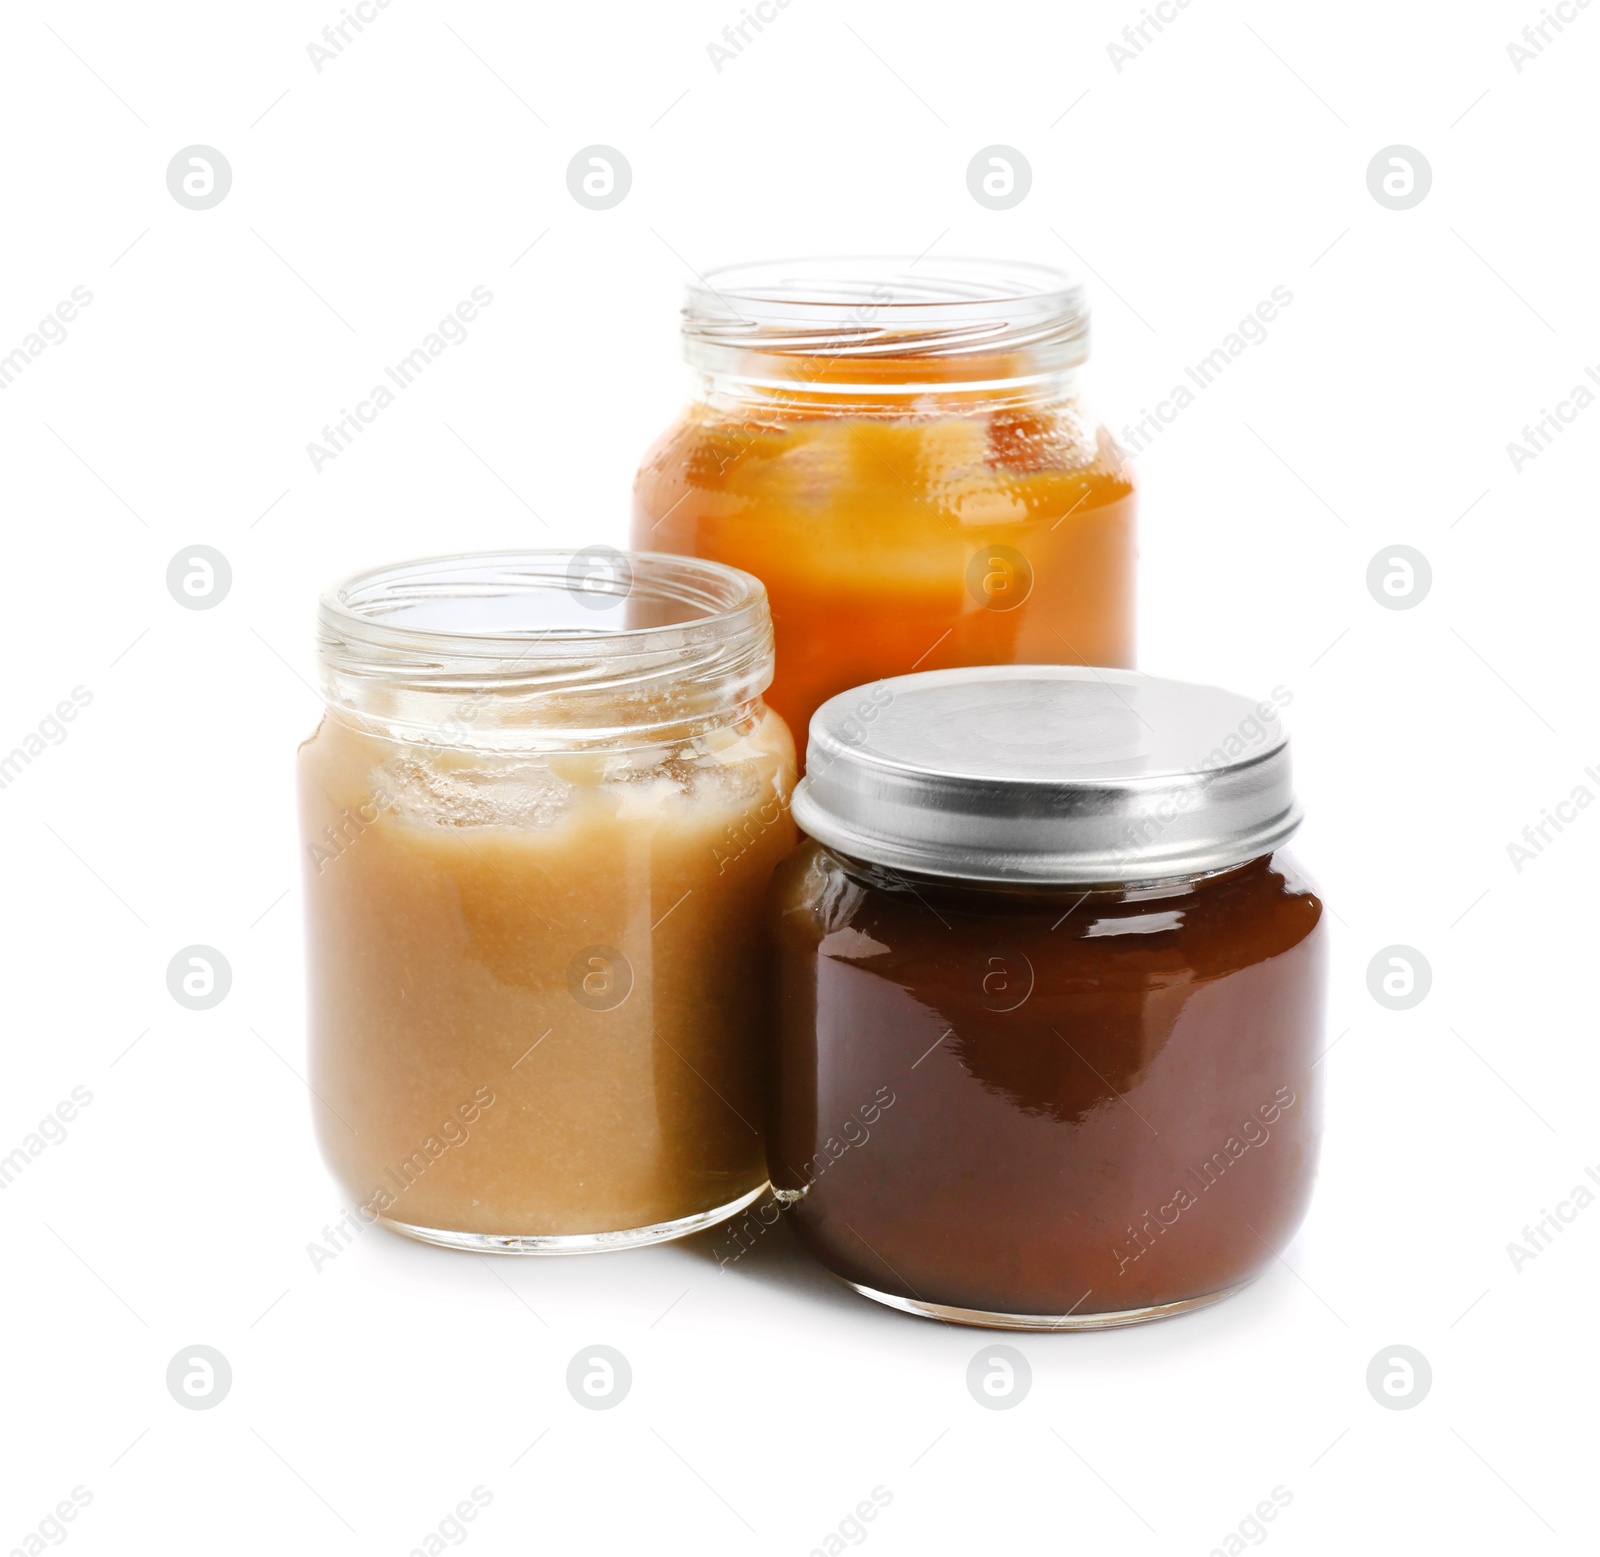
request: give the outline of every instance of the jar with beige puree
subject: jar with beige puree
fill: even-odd
[[[363,573],[326,593],[320,607],[320,657],[327,712],[299,758],[306,880],[311,1078],[321,1148],[359,1215],[426,1241],[470,1249],[563,1254],[659,1241],[717,1222],[763,1189],[760,902],[773,866],[796,841],[788,813],[795,754],[788,728],[761,700],[774,666],[766,592],[757,578],[714,562],[600,548],[584,552],[526,552],[427,559]]]

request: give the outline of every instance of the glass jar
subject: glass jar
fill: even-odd
[[[1277,698],[1257,705],[1221,691],[1114,671],[1011,667],[914,675],[830,701],[817,715],[794,816],[810,838],[777,869],[769,902],[778,1051],[768,1157],[774,1191],[807,1247],[859,1292],[895,1307],[948,1320],[1007,1328],[1100,1328],[1178,1313],[1231,1294],[1265,1267],[1295,1231],[1309,1203],[1320,1135],[1325,943],[1322,903],[1280,846],[1298,824]]]
[[[793,740],[762,700],[774,663],[769,613],[760,581],[711,561],[590,549],[432,558],[358,574],[322,597],[319,648],[327,712],[299,756],[308,938],[311,1087],[322,1152],[360,1216],[429,1242],[476,1250],[565,1254],[660,1241],[724,1219],[764,1188],[760,901],[774,862],[792,847]]]
[[[696,375],[696,400],[646,457],[634,484],[634,545],[720,560],[755,573],[767,583],[777,635],[778,669],[768,700],[799,732],[826,698],[879,677],[947,666],[1012,662],[1134,664],[1135,490],[1132,469],[1080,397],[1077,371],[1088,355],[1088,315],[1078,286],[1046,267],[985,261],[843,259],[748,265],[715,271],[689,290],[683,328],[686,357]]]

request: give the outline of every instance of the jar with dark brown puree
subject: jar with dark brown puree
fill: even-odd
[[[777,869],[769,901],[778,1053],[769,1152],[770,1178],[804,1243],[836,1274],[888,1302],[1083,1325],[1120,1323],[1195,1306],[1251,1280],[1295,1232],[1310,1199],[1320,1132],[1319,1052],[1327,950],[1321,900],[1284,852],[1199,878],[1108,888],[971,883],[909,875],[851,860],[808,840]]]

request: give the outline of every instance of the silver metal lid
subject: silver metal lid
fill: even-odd
[[[1119,670],[1069,666],[1007,665],[940,670],[884,680],[835,696],[818,709],[811,720],[806,776],[793,795],[793,816],[803,831],[842,854],[889,867],[939,876],[988,881],[1079,884],[1148,881],[1219,870],[1270,853],[1291,837],[1302,817],[1292,793],[1287,734],[1273,702],[1258,703],[1224,690]]]

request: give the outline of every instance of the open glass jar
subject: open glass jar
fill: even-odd
[[[306,866],[311,1079],[321,1148],[360,1217],[427,1241],[471,1249],[560,1254],[659,1241],[720,1220],[763,1189],[761,964],[758,907],[774,861],[792,847],[793,742],[760,696],[772,673],[772,632],[760,581],[714,562],[596,549],[442,557],[365,572],[322,598],[319,643],[327,713],[298,761]]]
[[[1279,709],[1289,694],[1258,704],[1217,690],[1115,671],[1021,665],[900,677],[829,701],[812,722],[807,772],[793,803],[807,841],[777,869],[769,902],[778,1051],[769,1146],[771,1184],[804,1243],[836,1274],[877,1301],[946,1320],[1010,1328],[1098,1328],[1172,1314],[1222,1298],[1256,1275],[1292,1235],[1309,1202],[1320,1134],[1325,937],[1321,902],[1281,846],[1298,824]]]
[[[1088,354],[1088,315],[1079,286],[1057,271],[1034,265],[962,260],[836,259],[745,265],[714,271],[690,289],[683,322],[685,355],[696,375],[696,400],[647,455],[635,481],[634,545],[716,559],[760,575],[770,592],[779,660],[769,702],[800,732],[824,699],[875,678],[946,666],[1016,662],[1134,664],[1135,492],[1132,471],[1082,398],[1077,373]]]

